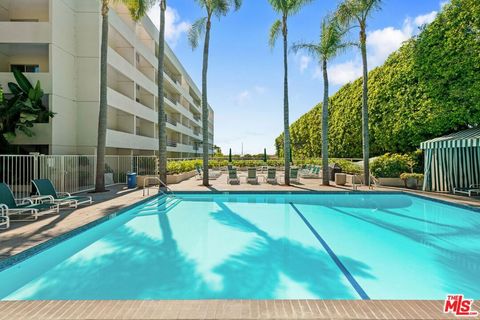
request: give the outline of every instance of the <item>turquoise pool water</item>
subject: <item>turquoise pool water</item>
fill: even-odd
[[[0,272],[0,300],[58,299],[63,300],[88,299],[394,299],[444,299],[447,293],[463,293],[467,298],[480,299],[480,213],[404,194],[183,194],[167,200],[161,197],[148,201],[118,216],[64,241]]]

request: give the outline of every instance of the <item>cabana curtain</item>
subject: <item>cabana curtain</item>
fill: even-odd
[[[425,151],[425,161],[424,182],[423,189],[427,191],[451,191],[455,188],[466,188],[473,184],[480,184],[480,128],[473,128],[463,131],[426,141],[421,144],[420,148]]]

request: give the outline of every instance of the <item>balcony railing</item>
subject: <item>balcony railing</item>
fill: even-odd
[[[166,121],[167,122],[175,126],[177,126],[177,120],[167,115],[165,115]]]
[[[177,142],[173,140],[167,140],[167,146],[170,147],[177,147]]]

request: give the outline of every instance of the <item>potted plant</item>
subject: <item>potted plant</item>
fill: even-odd
[[[424,176],[423,174],[417,173],[403,173],[399,176],[404,182],[405,188],[416,189],[423,184]]]

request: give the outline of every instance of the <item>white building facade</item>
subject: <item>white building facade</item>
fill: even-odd
[[[35,124],[35,137],[18,136],[14,142],[23,153],[36,152],[47,154],[95,154],[99,106],[101,21],[99,0],[0,0],[0,83],[7,94],[9,81],[14,82],[12,68],[23,70],[32,83],[39,80],[46,95],[46,103],[55,116],[47,123]],[[111,8],[109,15],[108,80],[108,110],[107,155],[155,155],[158,149],[158,124],[157,67],[158,31],[149,18],[145,17],[138,23],[132,22],[126,7],[116,6]],[[167,44],[164,81],[167,124],[167,158],[186,158],[200,156],[202,151],[201,93]],[[212,150],[214,129],[214,112],[210,107],[209,118],[209,143]]]

